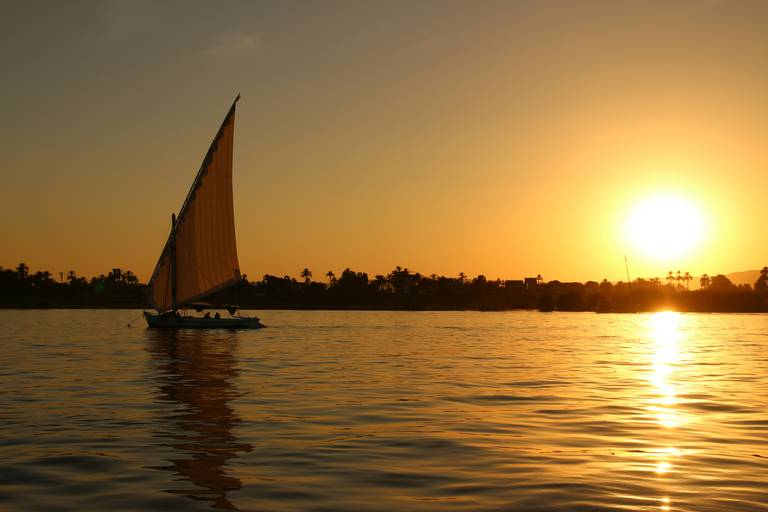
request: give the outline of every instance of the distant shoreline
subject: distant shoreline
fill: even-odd
[[[328,283],[311,280],[312,273],[308,268],[301,271],[302,280],[284,276],[265,275],[260,281],[250,281],[245,278],[226,289],[204,298],[206,304],[235,305],[243,309],[265,310],[390,311],[510,311],[523,310],[616,313],[649,312],[667,310],[708,313],[768,313],[768,266],[762,270],[753,287],[747,284],[735,285],[724,275],[694,277],[686,272],[669,273],[665,278],[635,279],[632,283],[601,281],[574,282],[546,281],[540,275],[517,280],[490,280],[481,275],[471,278],[461,274],[457,277],[425,276],[397,266],[391,273],[370,278],[366,273],[345,269],[338,278],[330,270],[326,275]],[[15,269],[0,269],[0,309],[151,309],[147,303],[146,288],[132,272],[114,268],[109,274],[87,279],[71,272],[54,279],[50,272],[40,271],[33,273],[22,263]],[[694,280],[700,285],[699,289],[689,289]]]
[[[582,313],[605,314],[641,314],[668,311],[683,313],[716,314],[767,314],[768,310],[752,311],[730,310],[679,310],[671,308],[661,308],[645,310],[627,311],[566,310],[546,310],[517,308],[503,309],[422,309],[363,307],[297,307],[242,307],[238,309],[247,310],[270,311],[352,311],[371,312],[375,311],[384,312],[471,312],[494,313],[520,311],[536,312],[544,314],[549,313]],[[30,311],[49,310],[119,310],[142,311],[154,311],[148,307],[112,306],[22,306],[0,305],[0,310],[26,310]]]

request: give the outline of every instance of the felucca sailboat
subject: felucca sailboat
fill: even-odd
[[[182,328],[264,328],[258,318],[238,316],[236,306],[218,307],[202,302],[205,298],[230,287],[241,281],[235,238],[232,181],[233,142],[236,104],[240,98],[238,94],[210,146],[201,166],[177,216],[172,214],[171,231],[147,287],[147,295],[150,304],[158,313],[143,312],[149,327]],[[218,312],[212,318],[208,312],[203,316],[181,315],[180,310],[194,309],[199,312],[208,309],[221,309],[229,312],[230,317],[222,318]]]

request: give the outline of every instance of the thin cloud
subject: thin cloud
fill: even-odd
[[[214,40],[213,43],[198,53],[201,58],[218,58],[248,55],[257,52],[261,46],[259,39],[255,36],[243,35],[227,35]]]
[[[721,8],[726,6],[725,0],[694,0],[688,3],[681,3],[679,6],[683,15],[689,17],[695,17],[709,14]]]

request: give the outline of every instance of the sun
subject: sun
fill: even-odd
[[[660,195],[645,199],[635,205],[628,216],[625,227],[625,235],[630,243],[638,250],[653,259],[669,261],[689,256],[701,243],[705,234],[705,223],[703,214],[694,202],[682,196],[664,196]]]

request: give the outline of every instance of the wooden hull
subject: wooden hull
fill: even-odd
[[[223,318],[206,318],[186,316],[162,315],[155,315],[145,312],[144,315],[149,327],[154,328],[179,329],[256,329],[266,327],[256,318],[239,317]]]

